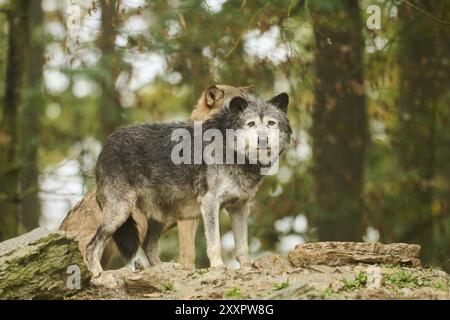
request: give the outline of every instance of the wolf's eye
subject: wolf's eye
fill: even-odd
[[[255,122],[253,121],[251,121],[247,123],[247,126],[251,127],[255,126]]]
[[[268,125],[271,126],[275,125],[277,123],[274,121],[270,120],[269,122],[268,120]]]

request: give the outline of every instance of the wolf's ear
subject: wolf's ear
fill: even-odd
[[[235,97],[230,101],[230,105],[229,105],[231,113],[238,113],[244,110],[248,105],[248,101],[241,97]]]
[[[215,104],[215,102],[223,98],[225,94],[223,90],[219,89],[217,86],[213,85],[212,85],[205,90],[205,97],[206,103],[209,107],[213,107]]]
[[[246,93],[253,90],[254,89],[254,85],[248,85],[250,86],[246,86],[238,87],[239,90],[244,92]]]
[[[287,93],[282,93],[278,95],[269,100],[268,103],[272,104],[273,105],[285,113],[287,113],[287,110],[289,101],[289,97]]]

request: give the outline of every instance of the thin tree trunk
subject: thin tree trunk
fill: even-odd
[[[120,101],[120,96],[115,87],[116,82],[120,72],[121,57],[117,52],[115,48],[115,42],[119,25],[118,8],[119,1],[113,0],[103,0],[101,3],[102,18],[101,19],[101,32],[99,40],[99,47],[102,51],[101,66],[100,83],[102,90],[100,105],[101,131],[99,135],[102,142],[105,142],[107,137],[119,126],[123,123],[122,112],[122,107]]]
[[[6,135],[7,139],[6,143],[0,145],[0,241],[6,239],[16,236],[18,233],[19,215],[19,183],[20,179],[19,146],[19,112],[21,103],[23,86],[29,49],[27,45],[29,42],[28,17],[27,13],[30,2],[27,0],[17,0],[11,2],[11,9],[8,19],[8,47],[4,104],[0,126],[1,131]]]
[[[350,240],[357,241],[361,239],[363,232],[362,220],[363,212],[362,187],[363,183],[363,170],[366,146],[368,141],[367,116],[364,93],[363,70],[363,43],[361,13],[357,0],[324,1],[309,1],[309,8],[312,17],[316,44],[315,60],[317,75],[315,87],[315,97],[312,132],[313,142],[313,154],[315,165],[316,200],[318,209],[317,218],[318,235],[321,240]]]
[[[30,18],[31,41],[30,46],[32,54],[29,61],[27,73],[28,73],[26,95],[22,116],[21,131],[21,148],[22,166],[20,184],[21,182],[21,194],[22,198],[20,212],[20,218],[21,226],[25,231],[29,231],[37,227],[41,211],[39,196],[39,185],[38,180],[39,176],[38,165],[38,150],[40,142],[41,121],[44,103],[42,77],[44,58],[43,14],[40,1],[34,1],[30,2],[28,14]]]
[[[196,47],[193,51],[193,53],[190,59],[191,65],[191,73],[190,82],[192,83],[193,89],[190,101],[189,106],[194,106],[196,103],[198,98],[208,86],[212,84],[212,80],[210,76],[207,60],[206,62],[203,56],[201,51],[202,47]]]

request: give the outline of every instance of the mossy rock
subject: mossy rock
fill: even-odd
[[[62,232],[52,233],[44,229],[39,228],[21,236],[0,243],[0,299],[62,299],[76,293],[89,284],[90,274],[79,251],[77,242]]]

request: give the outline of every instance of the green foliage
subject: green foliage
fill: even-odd
[[[332,297],[335,293],[331,288],[327,288],[325,289],[320,292],[320,295],[322,299],[326,299]]]
[[[273,287],[273,291],[276,291],[284,289],[288,287],[289,287],[289,280],[284,281],[279,283],[274,283]]]
[[[432,286],[437,289],[444,291],[449,291],[449,284],[445,282],[441,282],[443,281],[434,283],[433,284]]]
[[[354,279],[349,280],[344,278],[343,281],[346,289],[355,290],[366,286],[367,282],[367,273],[362,271],[358,273]]]
[[[226,291],[224,295],[229,298],[237,298],[235,299],[243,298],[243,297],[240,291],[240,288],[236,287],[234,287]]]
[[[429,283],[428,282],[412,275],[412,273],[404,270],[400,270],[388,276],[387,281],[392,285],[399,288],[416,288],[427,285]]]
[[[171,291],[175,290],[174,283],[173,281],[171,281],[163,283],[163,290],[166,291]]]

